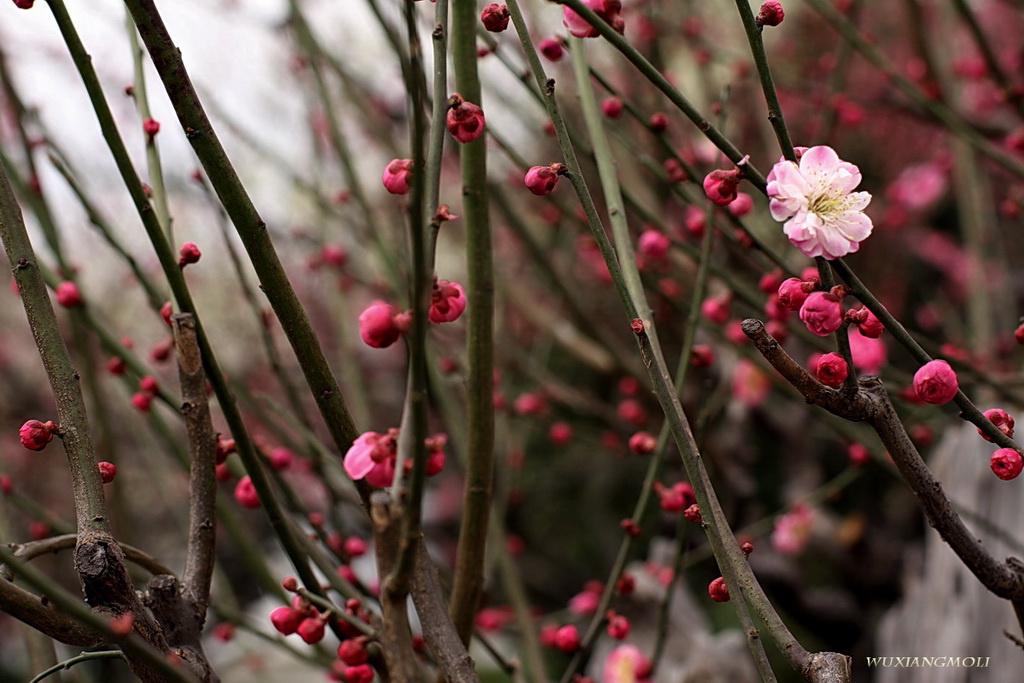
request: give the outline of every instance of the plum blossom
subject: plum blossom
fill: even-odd
[[[959,387],[957,375],[948,362],[941,360],[932,360],[919,368],[913,377],[913,388],[919,398],[926,403],[937,405],[942,405],[948,403],[957,395]]]
[[[638,647],[626,643],[617,647],[608,655],[603,667],[601,680],[607,683],[642,683],[650,680],[652,669],[651,663]]]
[[[804,503],[797,503],[790,512],[777,518],[774,527],[771,539],[772,545],[779,553],[793,555],[800,553],[804,548],[809,540],[814,518],[813,509]]]
[[[870,235],[873,227],[871,220],[863,211],[871,200],[869,192],[852,192],[861,183],[861,174],[857,166],[841,160],[831,147],[817,146],[805,150],[798,163],[784,159],[777,163],[767,177],[767,189],[772,217],[778,221],[785,221],[784,232],[793,244],[807,256],[835,259],[857,251],[861,242]]]
[[[384,487],[390,486],[394,478],[397,455],[397,445],[398,429],[392,428],[385,434],[369,431],[360,435],[344,455],[343,466],[347,474],[354,480],[364,479],[372,486]]]

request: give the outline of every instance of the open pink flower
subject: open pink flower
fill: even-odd
[[[431,304],[428,314],[429,320],[436,324],[452,322],[458,319],[466,308],[467,299],[463,288],[460,284],[441,279],[437,279],[432,290]]]
[[[870,218],[862,213],[872,198],[868,192],[852,192],[861,183],[861,175],[857,166],[841,160],[832,148],[825,146],[817,146],[805,150],[798,163],[781,159],[767,176],[767,189],[772,217],[778,221],[785,221],[784,232],[793,244],[808,256],[835,259],[857,251],[860,243],[870,235],[873,226]]]
[[[776,519],[771,539],[773,546],[779,553],[793,555],[800,553],[804,548],[809,540],[814,518],[813,509],[806,504],[798,503],[787,513]]]
[[[643,683],[650,680],[652,669],[651,662],[635,645],[625,644],[617,647],[611,651],[604,663],[601,680],[607,683]]]
[[[381,487],[390,486],[394,478],[397,453],[397,442],[398,430],[393,428],[384,434],[370,431],[360,435],[345,454],[343,464],[346,473],[354,480],[364,479],[371,485]]]
[[[624,29],[624,21],[620,15],[621,9],[621,0],[583,0],[583,4],[593,11],[621,34]],[[566,6],[563,10],[563,24],[573,36],[580,38],[596,37],[600,34],[587,20]]]

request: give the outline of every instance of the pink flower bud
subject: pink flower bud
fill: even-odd
[[[98,463],[98,467],[103,483],[108,484],[112,482],[117,474],[117,467],[112,463],[106,461]]]
[[[647,432],[641,431],[632,435],[627,443],[630,451],[637,455],[647,455],[653,452],[657,445],[657,439],[651,434]]]
[[[401,195],[408,193],[410,186],[411,178],[413,170],[413,161],[410,159],[394,159],[388,163],[382,174],[382,182],[387,191],[392,194]]]
[[[55,291],[56,298],[59,305],[65,308],[72,308],[81,306],[83,302],[80,292],[76,284],[70,281],[64,281],[56,286]]]
[[[709,595],[711,599],[717,602],[726,602],[730,600],[730,597],[728,587],[725,582],[724,578],[720,577],[715,579],[709,584],[708,589]]]
[[[55,424],[51,421],[42,422],[38,420],[28,420],[21,427],[19,431],[20,441],[25,448],[35,451],[41,451],[49,444],[55,434],[59,431]]]
[[[320,642],[323,638],[325,634],[325,622],[318,616],[316,617],[308,617],[301,622],[297,628],[296,631],[303,641],[309,644],[314,644]]]
[[[366,663],[345,668],[343,673],[344,679],[347,683],[371,683],[374,678],[374,672],[370,665]]]
[[[714,349],[709,345],[703,344],[693,345],[690,361],[692,366],[696,368],[708,368],[714,363],[715,357]]]
[[[624,108],[623,101],[618,97],[609,97],[602,102],[601,108],[604,116],[611,119],[616,119],[620,117]]]
[[[703,182],[703,188],[706,195],[715,205],[725,207],[738,198],[738,185],[740,181],[740,171],[736,169],[728,170],[717,169],[707,174]]]
[[[838,299],[830,293],[817,291],[809,294],[801,306],[799,316],[809,330],[815,335],[824,337],[836,332],[843,324],[843,308]]]
[[[913,379],[913,388],[919,398],[926,403],[937,405],[942,405],[948,403],[957,395],[959,387],[957,375],[948,362],[941,360],[934,360],[927,363],[917,370]]]
[[[215,455],[215,463],[219,465],[226,461],[227,457],[232,453],[236,452],[237,448],[235,440],[231,438],[226,438],[219,434],[218,433]]]
[[[510,14],[506,5],[500,5],[496,3],[492,3],[484,7],[480,17],[482,23],[487,31],[496,33],[506,31],[510,18]]]
[[[259,507],[261,503],[257,492],[249,476],[248,475],[241,478],[236,485],[234,492],[234,496],[237,502],[244,507],[249,508],[255,508]]]
[[[131,401],[134,407],[141,412],[147,412],[150,410],[152,401],[152,395],[144,392],[136,392],[132,397]]]
[[[197,263],[201,257],[201,252],[195,243],[187,242],[180,247],[179,267],[183,268],[187,265]]]
[[[126,362],[123,358],[116,356],[109,358],[107,365],[107,372],[113,375],[123,375],[127,370]]]
[[[990,421],[1004,434],[1008,437],[1013,437],[1015,421],[1004,409],[995,408],[984,411],[984,416]],[[991,442],[993,440],[985,434],[979,428],[978,432],[984,439]]]
[[[270,617],[271,623],[278,632],[284,635],[290,635],[295,633],[299,625],[304,618],[303,613],[290,607],[282,607],[276,609],[271,612]]]
[[[144,132],[149,140],[151,140],[160,132],[160,124],[156,119],[148,118],[143,121],[142,125]]]
[[[708,321],[716,325],[722,325],[728,322],[732,300],[731,294],[727,293],[717,297],[709,298],[704,301],[701,306],[701,313]]]
[[[624,21],[619,14],[621,10],[621,0],[583,0],[583,4],[596,13],[599,17],[612,26],[617,32],[622,33],[624,29]],[[580,38],[596,37],[601,34],[584,18],[566,6],[563,10],[563,24],[573,36]]]
[[[558,629],[554,636],[554,646],[558,649],[564,652],[569,653],[575,652],[580,646],[580,637],[577,627],[573,625],[565,625]]]
[[[816,376],[819,382],[829,387],[836,388],[843,384],[849,373],[849,369],[844,359],[839,355],[835,353],[829,353],[822,356],[818,361],[815,371]]]
[[[458,142],[467,143],[477,139],[483,132],[485,128],[485,120],[483,110],[477,105],[466,101],[457,93],[449,97],[449,107],[446,118],[446,124],[449,132]]]
[[[567,422],[555,422],[549,429],[549,439],[552,444],[558,446],[564,446],[571,442],[573,435],[572,427]]]
[[[287,469],[294,463],[296,456],[291,450],[282,447],[272,449],[268,455],[268,461],[272,468],[279,471]]]
[[[34,3],[34,0],[14,0],[15,6],[21,9],[31,9]]]
[[[436,324],[452,322],[458,319],[466,308],[466,296],[463,288],[460,284],[441,279],[436,279],[434,284],[431,297],[431,304],[428,315],[430,321]]]
[[[379,300],[374,302],[361,313],[358,320],[361,337],[366,344],[374,348],[385,348],[391,345],[399,339],[401,331],[395,320],[397,313],[396,309],[388,303]]]
[[[668,121],[667,116],[663,113],[657,112],[650,117],[649,122],[649,126],[653,132],[658,133],[664,132],[668,126]]]
[[[990,466],[994,474],[999,478],[1003,480],[1011,480],[1019,476],[1024,466],[1024,459],[1019,451],[1011,448],[1001,448],[994,453],[991,457]]]
[[[637,247],[638,252],[648,259],[655,261],[661,261],[665,259],[668,254],[671,244],[670,238],[656,228],[643,231],[638,240]]]
[[[544,57],[550,61],[555,62],[559,61],[564,55],[564,46],[562,40],[556,37],[542,39],[537,45],[538,49]]]
[[[159,386],[157,381],[151,375],[144,375],[139,382],[139,389],[144,393],[151,395],[156,395],[159,391]]]
[[[558,181],[559,175],[566,174],[566,169],[564,165],[560,163],[554,163],[547,166],[536,166],[529,169],[525,176],[524,181],[528,189],[535,195],[546,195],[551,193],[554,189]]]
[[[174,345],[174,341],[173,338],[169,338],[153,345],[150,350],[150,357],[157,362],[162,362],[168,360]]]
[[[778,26],[784,20],[784,12],[781,4],[774,0],[769,0],[761,5],[759,12],[756,16],[755,22],[758,27],[765,26]]]
[[[702,524],[703,522],[699,505],[695,503],[684,511],[684,517],[689,521],[696,524]]]
[[[629,620],[624,616],[618,614],[613,611],[609,611],[608,616],[608,621],[607,632],[609,636],[617,640],[623,640],[628,637],[631,627]]]
[[[338,658],[350,666],[356,666],[368,662],[368,655],[365,638],[358,637],[348,639],[341,642],[338,647],[337,652]]]
[[[748,194],[743,192],[737,192],[736,198],[732,202],[728,204],[727,209],[730,214],[736,218],[740,218],[749,214],[752,210],[754,205],[752,197]]]

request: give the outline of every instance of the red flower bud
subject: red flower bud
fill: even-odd
[[[197,263],[201,257],[201,253],[197,245],[191,242],[187,242],[180,248],[179,267],[183,268],[187,265]]]
[[[81,306],[83,302],[80,292],[76,284],[68,280],[57,285],[54,291],[59,305],[65,308],[72,308]]]
[[[103,483],[108,484],[112,482],[117,474],[117,467],[112,463],[106,461],[98,463],[98,467]]]
[[[761,5],[759,12],[755,18],[755,22],[758,27],[765,26],[777,26],[782,23],[784,16],[784,11],[782,5],[778,2],[774,0],[769,0]]]
[[[481,21],[487,31],[496,33],[506,31],[510,18],[510,14],[506,5],[500,5],[496,3],[492,3],[484,7],[480,15]]]
[[[27,420],[19,430],[19,434],[22,445],[29,450],[40,451],[44,449],[50,442],[55,434],[59,431],[55,424],[51,421],[42,422],[38,420]]]
[[[1019,451],[1009,448],[1003,448],[996,451],[992,456],[990,462],[990,467],[997,477],[1003,480],[1011,480],[1019,476],[1024,466],[1024,459]]]
[[[730,600],[730,597],[728,587],[725,582],[724,578],[720,577],[711,582],[708,587],[708,591],[711,599],[717,602],[726,602]]]

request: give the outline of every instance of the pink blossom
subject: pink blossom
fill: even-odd
[[[771,389],[771,382],[768,376],[752,362],[746,359],[742,359],[737,362],[733,372],[732,385],[732,395],[741,402],[749,406],[756,406],[764,401]]]
[[[615,119],[621,116],[624,106],[621,98],[615,97],[609,97],[603,101],[601,106],[602,112],[607,118]]]
[[[1001,448],[992,455],[990,462],[990,467],[995,475],[999,478],[1005,480],[1011,480],[1019,476],[1024,466],[1024,459],[1019,451],[1011,448]]]
[[[708,587],[708,592],[711,599],[717,602],[726,602],[730,600],[729,589],[723,577],[720,577],[713,580]]]
[[[839,355],[835,353],[829,353],[822,356],[817,362],[815,369],[815,373],[818,381],[827,386],[834,388],[840,387],[847,378],[849,373],[849,369],[845,360]]]
[[[602,683],[644,683],[650,680],[652,669],[651,663],[638,647],[628,644],[624,644],[613,649],[605,661],[602,671]]]
[[[701,306],[701,313],[708,321],[716,325],[722,325],[728,322],[732,299],[731,295],[728,292],[722,295],[704,300]]]
[[[446,124],[449,132],[456,140],[462,143],[467,143],[477,139],[483,132],[485,128],[485,119],[483,111],[478,105],[465,101],[462,96],[456,93],[449,98],[449,108],[446,118]]]
[[[83,302],[79,289],[75,283],[70,281],[64,281],[57,285],[54,291],[59,305],[65,308],[72,308],[81,306]]]
[[[596,13],[599,17],[612,26],[612,28],[622,34],[624,27],[624,21],[619,14],[621,10],[621,0],[583,0],[583,4]],[[597,37],[599,33],[587,20],[566,6],[563,10],[563,24],[573,36],[580,38]]]
[[[774,0],[769,0],[762,4],[755,20],[756,26],[777,26],[782,23],[784,16],[784,11],[782,5],[778,2]]]
[[[35,451],[41,451],[51,442],[54,435],[59,431],[56,425],[51,421],[44,422],[32,419],[25,422],[21,427],[19,431],[20,441],[25,448]]]
[[[715,205],[725,207],[730,205],[738,196],[738,185],[740,181],[740,171],[736,169],[729,170],[717,169],[707,174],[703,181],[703,189],[706,195]]]
[[[374,302],[361,313],[358,320],[361,337],[366,344],[374,348],[385,348],[396,342],[401,335],[401,330],[396,320],[398,313],[394,307],[387,303],[379,300]]]
[[[577,627],[573,625],[566,625],[561,627],[555,632],[553,640],[555,648],[567,653],[575,652],[580,646],[580,637]]]
[[[785,221],[784,232],[793,244],[807,256],[835,259],[857,251],[860,243],[872,233],[872,221],[862,212],[872,198],[868,192],[852,192],[861,182],[860,170],[854,165],[840,160],[834,150],[826,146],[816,146],[804,151],[799,163],[783,159],[777,163],[767,177],[767,189],[772,217],[778,221]]]
[[[397,453],[397,442],[398,430],[393,428],[384,434],[369,431],[360,435],[344,455],[343,466],[347,474],[354,480],[364,479],[373,486],[381,487],[390,486],[394,478]]]
[[[565,166],[559,163],[555,163],[547,166],[535,166],[529,169],[524,177],[524,181],[530,192],[536,195],[546,195],[551,193],[557,184],[560,175],[565,173]]]
[[[260,500],[255,488],[250,478],[247,474],[239,480],[234,491],[234,496],[237,502],[244,507],[249,508],[256,508],[260,506]]]
[[[498,5],[496,2],[486,5],[480,15],[482,23],[487,31],[496,33],[506,31],[510,18],[510,14],[506,5]]]
[[[662,261],[667,255],[671,246],[671,241],[668,236],[656,229],[648,229],[641,234],[638,240],[637,248],[638,252],[648,259],[655,261]]]
[[[827,292],[818,291],[810,293],[800,308],[800,318],[811,332],[818,336],[827,336],[837,331],[843,323],[843,308],[837,297]]]
[[[458,319],[466,308],[466,297],[463,287],[459,284],[438,278],[434,284],[432,293],[431,304],[428,315],[430,321],[436,324],[452,322]]]
[[[555,62],[560,60],[564,54],[564,48],[562,40],[554,37],[542,39],[536,46],[543,56],[550,61]]]
[[[749,194],[742,192],[738,192],[735,199],[728,204],[727,209],[730,214],[738,218],[745,216],[750,213],[754,206],[753,199]]]
[[[888,199],[908,209],[917,210],[926,208],[940,199],[946,191],[947,187],[946,173],[940,165],[930,162],[907,167],[900,174],[887,188],[886,195]]]
[[[780,303],[788,309],[794,311],[799,310],[811,292],[805,287],[806,282],[798,278],[792,277],[787,279],[780,284],[777,292]]]
[[[887,346],[880,338],[872,338],[865,336],[857,329],[850,329],[848,335],[854,367],[863,373],[869,375],[878,375],[887,359]]]
[[[1013,437],[1015,423],[1014,418],[1003,409],[995,408],[984,411],[984,416],[990,421],[1004,434],[1009,437]],[[992,439],[979,429],[978,432],[984,439],[991,442]]]
[[[413,169],[413,161],[410,159],[394,159],[387,164],[382,174],[382,183],[389,193],[401,195],[409,192],[411,179]]]
[[[918,397],[926,403],[937,405],[946,404],[956,396],[959,388],[957,375],[948,362],[941,360],[932,360],[919,368],[913,377],[913,388]]]
[[[779,552],[783,554],[795,555],[801,552],[809,540],[814,518],[813,509],[804,504],[799,503],[789,512],[776,519],[771,539],[773,547]]]

